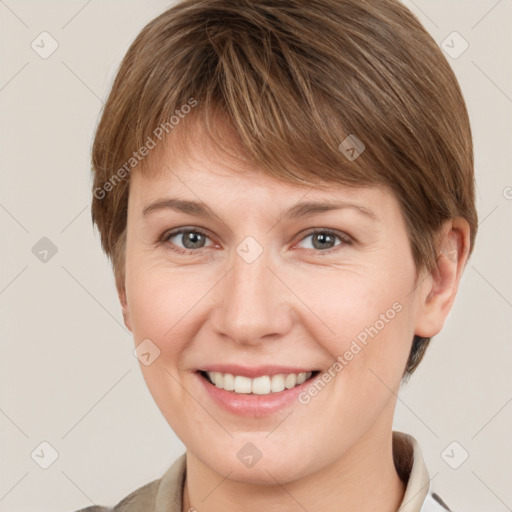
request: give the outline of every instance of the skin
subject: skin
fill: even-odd
[[[469,228],[466,221],[457,217],[443,224],[444,245],[440,247],[439,271],[422,276],[416,287],[416,271],[399,203],[390,191],[381,187],[350,188],[332,183],[325,189],[288,184],[264,175],[258,169],[222,154],[202,137],[191,137],[186,152],[168,142],[161,151],[152,155],[151,167],[161,172],[132,174],[128,208],[125,287],[118,290],[125,323],[134,335],[135,345],[148,338],[160,349],[160,356],[149,366],[140,365],[146,382],[165,419],[187,447],[187,474],[183,511],[195,506],[199,512],[260,511],[397,511],[406,489],[395,471],[392,455],[392,422],[396,399],[414,334],[431,337],[441,330],[455,297],[469,247]],[[258,418],[235,415],[216,406],[205,392],[195,371],[207,363],[234,363],[251,366],[270,364],[294,365],[327,370],[365,327],[372,325],[398,300],[403,309],[307,404],[295,403],[282,411]],[[323,212],[293,220],[281,218],[284,212],[299,201],[341,199],[362,205],[374,211],[376,221],[352,208]],[[145,206],[169,197],[205,202],[216,214],[205,218],[164,208],[143,216]],[[196,248],[181,235],[165,238],[166,232],[179,227],[202,228],[208,232],[202,247]],[[249,235],[263,248],[263,253],[250,265],[236,253],[236,248]],[[250,469],[240,462],[236,452],[249,441],[261,451],[262,459]],[[306,231],[320,227],[351,236],[352,244],[336,237],[323,245]],[[180,254],[171,250],[172,246],[190,249],[194,254]]]

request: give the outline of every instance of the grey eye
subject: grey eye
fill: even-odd
[[[310,249],[321,250],[330,249],[337,245],[341,245],[335,243],[336,239],[343,241],[340,236],[337,235],[328,231],[316,231],[307,235],[302,239],[301,243],[308,239],[311,239],[311,247],[305,247],[306,249]]]

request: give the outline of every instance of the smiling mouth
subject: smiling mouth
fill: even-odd
[[[320,372],[319,370],[297,373],[271,375],[265,375],[254,378],[226,373],[199,370],[198,373],[209,383],[219,389],[232,392],[236,394],[247,394],[266,395],[280,392],[285,390],[294,388],[309,380],[314,379]]]

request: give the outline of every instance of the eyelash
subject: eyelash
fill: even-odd
[[[169,239],[184,233],[198,233],[207,238],[210,238],[207,232],[200,228],[192,227],[187,227],[164,233],[156,244],[161,245],[166,244],[170,250],[179,254],[190,255],[196,253],[201,249],[206,247],[202,247],[197,249],[185,249],[178,247],[173,244],[169,243]],[[320,255],[323,254],[330,254],[338,250],[345,245],[353,245],[353,239],[344,233],[322,228],[315,228],[304,235],[299,242],[301,242],[308,237],[319,233],[331,235],[339,239],[342,243],[335,246],[329,249],[324,250],[314,249],[304,249],[307,251],[312,251]]]

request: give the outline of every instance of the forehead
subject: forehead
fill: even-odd
[[[326,181],[312,171],[291,169],[297,177],[294,181],[280,174],[275,176],[260,167],[248,157],[236,134],[229,125],[221,120],[215,125],[216,135],[215,140],[209,137],[201,123],[190,120],[159,144],[146,159],[143,171],[134,170],[130,179],[130,202],[146,204],[171,195],[219,206],[231,204],[248,208],[278,204],[291,205],[302,200],[349,200],[363,204],[372,205],[374,209],[397,209],[397,202],[389,187],[370,185],[350,186],[340,182]]]

